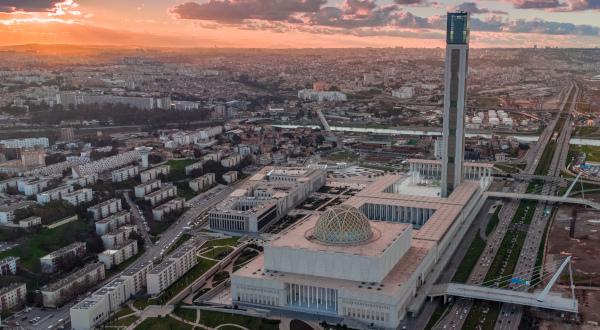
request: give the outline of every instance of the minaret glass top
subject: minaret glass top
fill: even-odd
[[[456,13],[448,13],[447,20],[447,44],[469,44],[470,22],[470,13],[464,12],[458,12]]]

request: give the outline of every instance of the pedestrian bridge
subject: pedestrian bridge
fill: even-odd
[[[432,297],[443,296],[454,296],[507,303],[529,306],[575,313],[578,313],[578,303],[576,299],[566,298],[560,296],[549,294],[544,297],[543,301],[538,301],[539,294],[487,287],[455,283],[450,283],[432,286],[428,296]]]
[[[487,197],[510,198],[519,199],[538,200],[551,202],[566,203],[578,204],[585,205],[589,206],[595,209],[600,209],[600,203],[598,203],[588,199],[576,198],[572,197],[552,196],[545,195],[527,194],[516,193],[498,192],[486,192]]]

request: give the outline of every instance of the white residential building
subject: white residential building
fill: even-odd
[[[108,200],[88,208],[88,211],[91,211],[94,215],[94,220],[99,220],[109,216],[109,215],[117,213],[121,211],[122,209],[121,199],[115,198]]]
[[[129,240],[129,236],[132,232],[139,233],[137,225],[130,225],[128,226],[123,226],[111,232],[101,236],[102,242],[103,240],[103,245],[105,249],[111,249],[128,241]]]
[[[145,196],[144,195],[144,199],[150,201],[153,206],[168,198],[177,196],[177,188],[174,186],[166,186],[156,191]]]
[[[230,184],[237,181],[238,179],[238,172],[236,171],[231,171],[224,174],[223,175],[223,180],[228,184]]]
[[[116,245],[111,248],[106,250],[98,255],[99,262],[103,263],[106,269],[110,269],[114,265],[118,265],[137,254],[138,250],[137,241],[129,239],[124,242]]]
[[[0,260],[0,276],[12,275],[16,275],[18,271],[20,268],[20,258],[18,257],[10,256]]]
[[[28,228],[42,224],[41,217],[33,216],[32,216],[25,219],[20,220],[19,222],[19,226],[22,228]]]
[[[134,176],[138,174],[138,167],[136,166],[129,166],[112,172],[112,181],[115,182],[121,182],[129,179],[134,177]]]
[[[92,189],[84,188],[64,195],[63,194],[62,199],[76,206],[82,203],[86,203],[92,201],[93,197],[93,193]]]
[[[186,175],[189,175],[191,172],[192,171],[196,169],[202,169],[203,167],[203,162],[200,161],[187,166],[185,168]]]
[[[129,278],[132,280],[133,288],[132,292],[136,293],[146,288],[147,284],[146,279],[147,273],[153,268],[154,264],[151,262],[145,262],[147,261],[136,264],[136,266],[130,267],[125,271],[121,273],[121,278]]]
[[[197,192],[205,189],[214,185],[216,182],[214,173],[209,173],[204,175],[190,181],[189,183],[189,187],[193,190]]]
[[[168,260],[154,267],[147,275],[147,288],[148,294],[155,295],[165,290],[174,283],[197,264],[196,251],[196,247],[191,244],[185,244],[169,256]]]
[[[0,182],[0,192],[6,192],[6,190],[10,187],[17,188],[18,186],[18,184],[19,178],[13,178],[1,181]]]
[[[17,147],[23,147],[32,148],[36,146],[43,146],[44,148],[48,148],[49,146],[49,142],[48,138],[43,137],[41,138],[34,138],[20,139],[0,140],[0,144],[4,144],[6,148]]]
[[[47,187],[49,180],[42,179],[40,180],[36,180],[28,182],[23,182],[23,191],[26,196],[30,196],[35,195],[41,192],[42,192],[43,189]]]
[[[222,160],[221,161],[221,165],[228,168],[231,167],[233,167],[239,165],[242,159],[242,156],[239,154],[234,154]]]
[[[85,175],[78,178],[72,178],[67,180],[67,184],[69,185],[73,185],[77,184],[82,186],[83,187],[90,185],[92,185],[96,183],[98,179],[98,174],[96,173],[92,173],[94,174]]]
[[[163,174],[167,176],[170,174],[170,166],[168,165],[164,165],[154,168],[153,168],[141,173],[141,183],[145,183],[149,181],[157,179],[159,174]]]
[[[66,257],[76,257],[85,258],[87,252],[86,243],[84,242],[76,242],[71,244],[40,258],[41,267],[42,273],[52,273],[57,270],[61,258]]]
[[[76,298],[71,289],[76,284],[85,286],[87,289],[103,281],[105,277],[104,265],[101,263],[92,263],[84,266],[84,267],[70,275],[52,284],[41,290],[43,298],[43,306],[47,308],[56,308],[61,306],[72,299]]]
[[[26,294],[27,292],[25,283],[14,283],[1,289],[0,290],[0,301],[2,302],[0,306],[0,311],[3,312],[12,309],[16,307],[21,307],[25,305],[26,301]]]
[[[143,197],[155,190],[159,189],[162,185],[161,180],[155,179],[156,180],[151,180],[144,183],[138,185],[134,187],[135,196],[139,198]]]
[[[14,212],[19,209],[24,209],[34,204],[35,204],[35,202],[25,201],[24,202],[20,202],[10,205],[8,205],[0,207],[0,223],[5,223],[3,224],[12,223],[15,219],[15,217]]]
[[[106,234],[120,227],[125,225],[130,222],[131,218],[131,213],[128,211],[122,211],[108,217],[98,221],[95,223],[96,229],[96,234],[101,236]]]
[[[157,221],[162,221],[165,215],[175,210],[179,210],[184,208],[185,204],[185,197],[178,197],[153,209],[153,219]]]
[[[57,188],[46,191],[45,192],[37,193],[37,202],[42,205],[48,203],[52,201],[59,200],[63,199],[63,196],[70,193],[74,190],[72,186],[70,186],[64,185],[66,186],[57,187]]]

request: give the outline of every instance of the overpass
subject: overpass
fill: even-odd
[[[458,296],[462,297],[507,303],[557,310],[576,313],[578,312],[578,304],[576,299],[566,298],[556,295],[546,295],[542,301],[538,300],[539,294],[487,287],[455,283],[449,283],[432,286],[428,294],[430,297],[445,296]]]
[[[488,197],[509,198],[519,199],[538,200],[551,202],[562,203],[568,203],[584,205],[589,206],[595,209],[600,209],[600,203],[598,203],[588,199],[576,198],[572,197],[552,196],[545,195],[527,194],[516,193],[498,192],[487,192],[483,193]]]
[[[331,133],[331,129],[326,119],[320,109],[317,109],[316,111],[318,116],[320,120],[324,130],[328,133]]]

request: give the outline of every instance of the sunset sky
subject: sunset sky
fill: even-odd
[[[192,1],[172,0],[69,0],[61,1],[41,0],[0,0],[0,45],[16,45],[29,43],[115,45],[151,47],[251,47],[278,48],[333,47],[435,47],[444,45],[446,11],[464,10],[471,12],[471,47],[531,47],[536,44],[540,47],[549,46],[572,47],[597,47],[600,43],[600,0],[510,0],[466,2],[450,0],[440,2],[421,0],[199,0]]]

